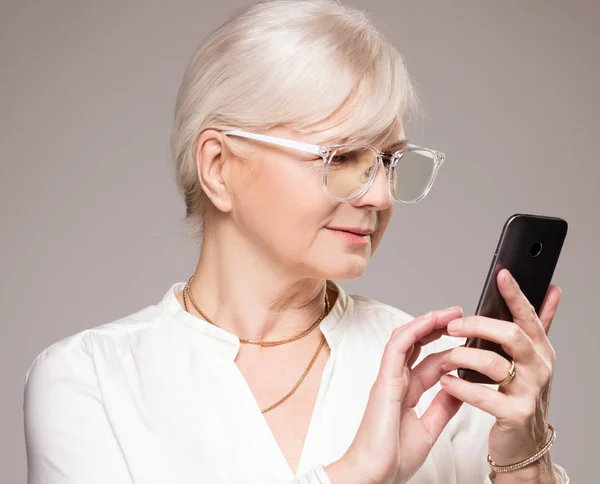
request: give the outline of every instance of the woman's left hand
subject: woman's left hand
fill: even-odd
[[[555,352],[547,335],[561,297],[560,287],[552,285],[547,294],[539,315],[535,311],[508,270],[504,269],[498,273],[498,287],[513,316],[514,323],[477,316],[472,316],[456,319],[448,325],[448,332],[451,336],[464,337],[478,337],[501,344],[505,352],[512,356],[515,363],[516,375],[512,381],[496,390],[480,384],[472,383],[447,374],[440,380],[446,392],[496,417],[496,422],[491,430],[489,440],[489,455],[497,465],[509,465],[524,460],[537,452],[547,441],[547,419],[551,382],[554,370]],[[448,372],[458,368],[470,368],[486,375],[498,382],[504,380],[509,373],[512,362],[492,351],[461,346],[449,351],[443,363],[443,369]]]

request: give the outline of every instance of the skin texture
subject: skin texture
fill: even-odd
[[[379,244],[393,212],[393,202],[384,170],[380,170],[371,189],[360,198],[344,204],[330,200],[321,189],[322,162],[293,151],[251,141],[234,141],[251,155],[245,158],[235,156],[227,146],[233,142],[216,130],[206,130],[198,138],[196,158],[200,183],[214,207],[207,219],[202,249],[190,289],[206,314],[218,316],[218,325],[243,338],[274,340],[297,334],[322,312],[325,279],[348,280],[360,277]],[[498,419],[490,434],[489,453],[498,465],[512,464],[533,455],[546,441],[546,417],[555,356],[547,334],[561,296],[559,288],[552,286],[538,318],[514,281],[501,272],[497,283],[514,316],[516,324],[462,316],[462,310],[456,307],[431,312],[395,330],[387,345],[361,426],[346,456],[325,468],[332,483],[406,483],[422,464],[443,429],[464,401],[494,415]],[[237,361],[258,400],[273,401],[272,394],[282,391],[263,387],[255,375],[266,369],[283,365],[296,376],[312,356],[320,337],[317,331],[296,343],[272,348],[242,346]],[[429,356],[414,367],[420,347],[444,335],[479,336],[501,343],[516,362],[517,378],[498,391],[443,375],[459,367],[473,368],[499,381],[506,377],[511,363],[487,350],[458,348]],[[549,457],[522,470],[498,475],[496,482],[554,483]],[[333,139],[343,129],[343,125],[328,131],[303,136],[281,128],[267,134],[317,144]],[[441,380],[443,388],[420,420],[413,410],[423,392]],[[359,227],[373,231],[365,244],[351,244],[333,228]],[[307,378],[305,415],[310,417],[320,364],[316,364],[312,398]],[[289,445],[289,453],[299,452],[301,441]],[[287,436],[281,434],[278,439],[285,453]],[[293,397],[283,405],[293,408]],[[404,138],[400,128],[395,139]],[[270,420],[273,429],[280,424]],[[291,387],[286,380],[280,387]]]

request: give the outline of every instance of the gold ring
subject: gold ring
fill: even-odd
[[[503,386],[508,384],[508,383],[512,381],[516,374],[515,361],[514,363],[514,359],[511,363],[511,366],[507,377],[502,381],[498,383],[499,386]]]

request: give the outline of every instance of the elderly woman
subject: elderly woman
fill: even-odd
[[[348,295],[335,281],[358,278],[382,240],[396,201],[410,205],[426,196],[445,157],[440,152],[407,143],[402,119],[415,104],[415,95],[401,57],[361,13],[328,0],[259,3],[239,13],[205,39],[188,66],[178,95],[172,142],[177,181],[186,204],[186,218],[201,244],[198,263],[188,281],[171,284],[162,300],[121,319],[82,332],[51,345],[38,356],[27,373],[25,415],[29,484],[116,484],[253,483],[413,484],[564,483],[569,479],[547,451],[554,434],[546,419],[555,353],[546,335],[560,298],[560,290],[553,286],[538,317],[507,271],[500,273],[498,284],[517,324],[463,316],[460,308],[452,307],[413,318],[404,312],[368,298]],[[460,346],[471,335],[502,343],[516,364],[490,351]],[[459,367],[474,369],[501,383],[499,387],[468,382],[451,375]]]

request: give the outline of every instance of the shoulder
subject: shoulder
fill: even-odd
[[[374,333],[387,340],[393,331],[393,330],[406,324],[415,318],[403,310],[369,297],[355,294],[349,295],[350,309],[351,328],[355,331],[366,333]]]
[[[30,475],[35,482],[117,482],[126,482],[128,478],[127,466],[119,449],[118,439],[113,430],[111,417],[120,415],[118,411],[110,413],[107,403],[117,395],[128,395],[124,368],[131,368],[136,372],[135,342],[144,340],[162,323],[156,307],[150,306],[125,317],[77,333],[55,342],[41,351],[34,360],[26,374],[23,397],[23,417],[25,441]],[[114,387],[107,385],[107,365],[114,365],[115,371],[110,374],[121,378]],[[128,348],[133,357],[125,356]],[[96,477],[91,479],[90,468]]]
[[[394,329],[411,321],[414,317],[408,313],[400,309],[367,296],[353,294],[349,296],[353,303],[353,310],[354,316],[360,319],[378,322],[376,323],[382,327]]]
[[[90,379],[94,379],[94,359],[100,354],[107,356],[117,357],[131,345],[132,340],[138,341],[148,337],[163,325],[163,321],[160,317],[160,310],[159,305],[151,305],[126,316],[92,328],[86,329],[57,341],[44,348],[35,358],[27,370],[25,377],[26,392],[33,386],[40,387],[68,377],[70,381]]]
[[[403,310],[372,298],[360,295],[353,294],[348,296],[352,302],[353,309],[352,312],[353,330],[365,333],[372,333],[377,334],[378,338],[387,342],[395,329],[403,326],[411,322],[415,317]],[[424,354],[442,351],[458,346],[464,343],[465,339],[443,335],[438,339],[427,345]]]

